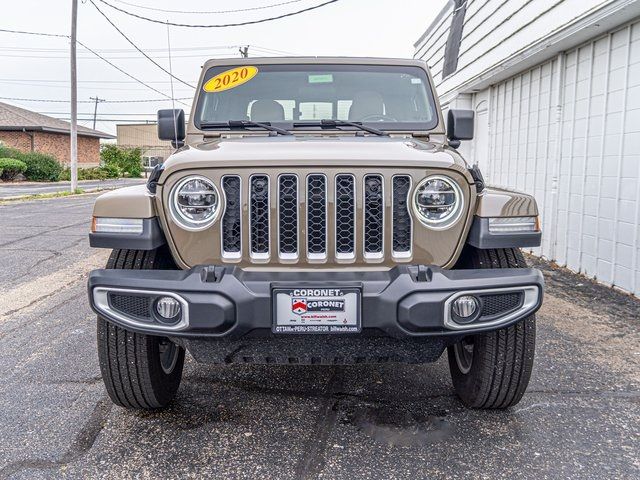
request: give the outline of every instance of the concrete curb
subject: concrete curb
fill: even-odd
[[[95,194],[104,191],[109,191],[123,188],[123,186],[112,186],[110,187],[100,187],[83,190],[83,193],[78,193],[66,195],[58,195],[65,192],[59,192],[36,194],[12,196],[10,197],[0,197],[0,206],[5,202],[9,203],[12,202],[39,200],[51,200]]]

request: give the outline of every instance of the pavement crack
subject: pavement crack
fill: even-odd
[[[325,389],[327,396],[323,402],[317,416],[317,422],[314,430],[307,442],[307,446],[303,450],[306,454],[301,459],[295,469],[295,478],[302,480],[306,480],[318,477],[322,470],[326,462],[326,451],[328,439],[335,427],[338,416],[338,404],[340,400],[335,398],[336,392],[340,391],[343,381],[340,371],[335,367]]]
[[[0,470],[0,478],[4,479],[24,470],[35,469],[39,470],[57,468],[64,466],[79,459],[91,450],[102,430],[110,412],[113,406],[112,402],[105,396],[97,402],[87,421],[80,430],[69,447],[58,460],[53,460],[34,458],[29,458],[9,463]]]
[[[76,384],[93,385],[102,382],[102,375],[97,376],[91,377],[86,379],[64,380],[53,381],[45,382],[45,384],[52,385]]]
[[[42,235],[42,231],[34,234],[18,238],[18,239],[7,242],[0,245],[0,247],[4,247],[40,236]],[[61,226],[56,228],[53,228],[47,231],[48,234],[54,232],[83,225],[87,225],[87,220],[75,223]]]
[[[588,391],[568,390],[550,390],[540,389],[538,390],[528,389],[525,394],[526,395],[536,394],[543,395],[556,395],[581,397],[601,397],[624,398],[635,398],[640,397],[640,391],[628,390],[621,391],[607,390],[592,390]]]
[[[77,294],[63,300],[63,301],[56,304],[50,308],[40,314],[39,318],[43,318],[47,317],[52,313],[59,309],[63,305],[69,302],[73,301],[86,295],[85,291]],[[12,328],[0,333],[0,340],[8,336],[17,331],[20,331],[23,327],[22,323]],[[37,319],[31,320],[36,321]],[[0,319],[2,318],[0,315]]]
[[[64,290],[77,281],[77,279],[75,278],[64,284],[57,289],[44,295],[33,300],[29,303],[19,308],[7,311],[1,315],[7,317],[16,313],[18,313],[23,310],[27,309],[35,304],[51,297]]]

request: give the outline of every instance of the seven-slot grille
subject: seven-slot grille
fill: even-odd
[[[338,174],[332,180],[320,172],[302,176],[291,173],[284,173],[274,177],[263,174],[252,175],[244,186],[240,176],[226,176],[221,180],[226,203],[221,223],[222,254],[226,258],[238,258],[242,256],[243,229],[247,228],[248,251],[251,261],[267,261],[274,255],[283,260],[325,261],[330,258],[341,260],[355,260],[358,255],[368,261],[383,261],[387,241],[394,258],[410,258],[412,251],[412,221],[408,206],[412,184],[410,175],[395,175],[389,180],[379,174],[368,174],[358,178],[352,174]],[[248,225],[243,225],[243,204],[247,201]],[[385,238],[385,226],[389,220],[392,227],[389,238]],[[391,189],[390,196],[386,195],[386,187]],[[392,219],[384,218],[389,210]],[[385,205],[387,197],[392,205]]]

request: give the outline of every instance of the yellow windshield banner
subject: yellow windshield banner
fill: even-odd
[[[245,66],[235,68],[225,71],[210,79],[204,84],[203,89],[206,92],[212,93],[225,91],[239,86],[249,81],[256,76],[258,72],[258,68],[254,66]]]

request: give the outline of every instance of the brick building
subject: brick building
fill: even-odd
[[[70,164],[70,123],[11,105],[0,102],[0,142],[9,147],[15,148],[23,152],[38,152],[52,155],[62,164]],[[78,125],[78,162],[83,166],[94,166],[100,163],[100,139],[112,139],[116,137],[105,133]]]

